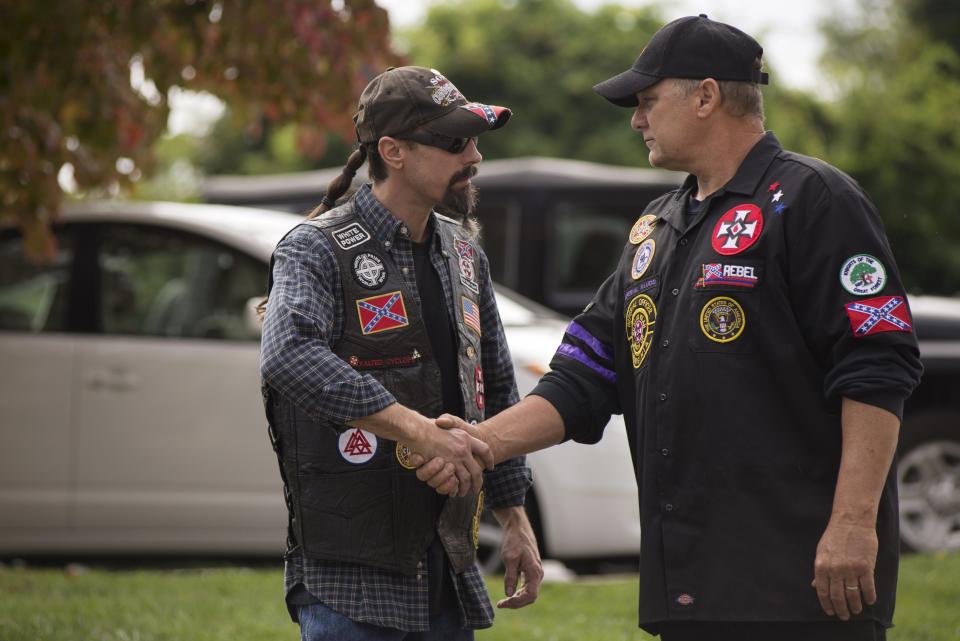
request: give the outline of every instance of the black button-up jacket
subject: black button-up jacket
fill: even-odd
[[[921,369],[908,303],[878,213],[854,180],[821,161],[785,151],[771,132],[752,149],[729,184],[711,196],[688,227],[684,206],[696,177],[650,204],[632,230],[617,271],[608,278],[586,309],[571,322],[549,373],[533,392],[552,402],[563,416],[568,438],[583,442],[598,441],[611,411],[624,413],[639,489],[642,530],[640,569],[640,624],[651,631],[667,620],[740,621],[826,621],[812,586],[816,546],[829,520],[841,452],[840,400],[845,396],[901,414],[903,402],[918,382]],[[881,497],[878,524],[880,548],[876,570],[879,601],[862,615],[889,625],[892,616],[898,559],[896,478],[891,470]]]

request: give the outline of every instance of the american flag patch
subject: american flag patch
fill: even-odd
[[[463,295],[462,300],[463,319],[465,324],[474,330],[478,335],[482,335],[480,321],[480,311],[478,305],[472,300],[464,296]]]

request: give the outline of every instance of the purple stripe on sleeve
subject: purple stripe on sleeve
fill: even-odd
[[[598,373],[612,383],[616,381],[616,376],[615,372],[601,366],[595,362],[581,349],[575,346],[563,342],[558,349],[557,353],[567,356],[583,364]]]
[[[571,321],[566,330],[567,333],[583,341],[599,356],[612,361],[612,354],[609,348],[603,344],[575,321]]]

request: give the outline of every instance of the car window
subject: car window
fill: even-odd
[[[554,236],[550,250],[552,267],[547,273],[552,276],[551,297],[559,301],[562,297],[588,292],[592,294],[609,274],[616,268],[625,241],[630,228],[632,211],[625,211],[619,208],[599,207],[583,203],[561,202],[556,205],[552,216]]]
[[[266,266],[256,259],[219,243],[183,231],[136,225],[105,225],[102,230],[98,256],[100,275],[100,314],[102,332],[163,337],[239,340],[257,340],[259,336],[244,322],[247,300],[264,295],[266,287]]]
[[[14,230],[4,230],[0,237],[0,330],[38,333],[66,331],[67,321],[67,308],[71,283],[71,269],[73,261],[73,244],[70,236],[61,230],[56,235],[57,248],[52,257],[42,259],[29,257],[25,253],[22,236]]]

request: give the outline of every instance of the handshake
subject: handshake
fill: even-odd
[[[479,492],[483,482],[483,471],[495,467],[495,455],[487,440],[492,434],[455,416],[445,414],[433,420],[425,419],[416,431],[416,436],[406,444],[412,452],[407,462],[416,469],[417,477],[441,494],[452,496],[465,496],[472,492]]]

